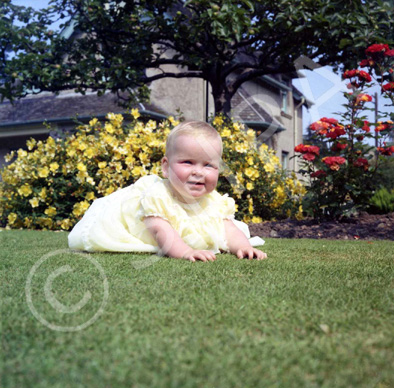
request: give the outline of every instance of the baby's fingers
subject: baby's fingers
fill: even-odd
[[[267,258],[267,254],[257,249],[250,247],[252,248],[243,248],[238,250],[237,252],[237,256],[239,259],[243,258],[247,258],[250,260],[254,258],[254,257],[258,260],[262,260],[266,258]]]
[[[263,260],[267,258],[267,254],[266,253],[256,249],[254,249],[257,261],[258,260]]]
[[[210,261],[214,261],[216,258],[215,254],[213,252],[207,251],[196,251],[198,252],[194,252],[192,256],[193,257],[197,260],[199,260],[205,262]]]

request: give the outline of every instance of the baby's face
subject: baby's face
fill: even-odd
[[[221,144],[219,139],[210,139],[198,138],[188,135],[181,135],[176,138],[170,155],[164,157],[162,161],[162,166],[163,174],[169,181],[175,193],[180,200],[184,202],[192,202],[201,197],[213,191],[217,185],[221,158]]]

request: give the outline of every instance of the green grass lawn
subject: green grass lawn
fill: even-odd
[[[267,239],[265,250],[270,257],[265,261],[239,260],[230,255],[220,255],[214,263],[194,263],[166,258],[156,259],[144,254],[73,254],[67,251],[67,233],[3,230],[0,234],[1,243],[2,333],[2,387],[227,387],[394,387],[394,242],[388,242]]]

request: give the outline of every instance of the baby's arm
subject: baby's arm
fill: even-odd
[[[207,261],[214,261],[216,258],[213,252],[206,250],[194,250],[185,243],[177,232],[167,221],[159,217],[148,217],[144,219],[145,225],[157,243],[160,249],[159,253],[176,258],[183,258],[195,262],[196,260]]]
[[[235,254],[239,258],[246,258],[253,259],[254,257],[258,260],[261,260],[267,258],[266,253],[252,247],[244,233],[230,220],[224,220],[225,231],[227,242],[229,248],[231,253]]]

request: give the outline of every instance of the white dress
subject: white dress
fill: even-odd
[[[93,252],[102,251],[129,252],[157,252],[159,248],[143,222],[144,218],[151,216],[157,216],[167,220],[179,234],[185,243],[194,249],[212,250],[215,254],[221,251],[228,251],[223,220],[231,219],[235,224],[248,238],[252,246],[264,245],[264,240],[258,237],[250,238],[248,226],[242,222],[234,220],[235,204],[234,200],[226,195],[221,195],[216,190],[205,196],[199,201],[193,205],[182,203],[172,196],[168,181],[155,175],[149,175],[141,178],[136,182],[105,197],[95,200],[82,218],[74,227],[67,238],[71,249]]]

